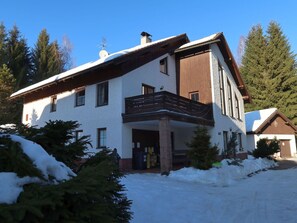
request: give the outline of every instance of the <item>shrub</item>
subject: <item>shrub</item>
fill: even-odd
[[[49,154],[54,156],[57,160],[64,163],[73,170],[77,170],[79,162],[84,155],[88,145],[91,146],[89,136],[83,136],[77,139],[75,139],[74,133],[80,126],[77,121],[63,121],[61,120],[60,120],[46,122],[45,126],[40,128],[25,126],[27,125],[18,125],[15,132],[23,136],[27,139],[35,142],[42,146]]]
[[[41,222],[45,223],[54,222],[59,222],[63,223],[70,222],[129,222],[132,214],[129,210],[131,203],[123,192],[124,188],[120,183],[120,179],[122,176],[116,163],[115,154],[108,150],[104,150],[88,160],[80,169],[76,177],[58,184],[48,184],[45,179],[42,184],[31,183],[24,186],[24,190],[20,195],[16,203],[10,204],[0,204],[0,222],[10,222],[14,223],[21,222]],[[1,160],[0,171],[14,171],[20,176],[39,176],[40,172],[36,169],[34,165],[20,148],[20,144],[12,141],[7,137],[0,137],[0,156]],[[8,157],[10,159],[5,161]]]
[[[272,155],[280,151],[279,141],[275,138],[273,140],[269,140],[266,138],[262,138],[264,139],[260,139],[257,143],[257,147],[254,151],[253,149],[253,156],[257,158],[271,158],[271,154]]]
[[[190,149],[188,153],[188,155],[191,161],[191,165],[195,168],[202,169],[206,170],[211,168],[213,163],[217,160],[218,152],[218,148],[215,146],[211,146],[210,141],[210,137],[206,128],[204,127],[196,127],[198,128],[194,131],[194,135],[190,143],[187,143],[187,146],[191,148]]]

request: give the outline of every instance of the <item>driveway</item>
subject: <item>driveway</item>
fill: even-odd
[[[274,170],[281,170],[293,168],[297,168],[297,158],[278,158],[277,160],[278,166],[271,169]]]

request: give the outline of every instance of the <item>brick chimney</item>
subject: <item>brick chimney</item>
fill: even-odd
[[[141,35],[141,45],[152,42],[151,36],[153,35],[150,35],[150,34],[146,32],[142,32]]]

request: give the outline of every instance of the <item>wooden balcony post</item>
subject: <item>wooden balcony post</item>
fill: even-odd
[[[160,160],[161,174],[166,174],[167,176],[172,168],[172,151],[171,138],[170,121],[168,117],[162,117],[159,121],[159,130],[160,150]]]

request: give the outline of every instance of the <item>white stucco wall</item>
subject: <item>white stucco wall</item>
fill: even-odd
[[[111,148],[117,148],[119,153],[122,158],[132,158],[132,127],[127,124],[122,124],[122,113],[124,113],[125,99],[127,97],[139,95],[142,93],[142,84],[150,85],[155,88],[155,93],[162,90],[176,93],[176,81],[175,58],[166,54],[120,77],[109,80],[109,94],[108,105],[96,107],[96,88],[98,83],[91,85],[85,87],[85,106],[75,107],[75,90],[64,92],[57,95],[57,108],[55,112],[50,112],[50,108],[51,98],[49,97],[25,104],[23,108],[23,124],[36,125],[40,127],[44,126],[45,122],[51,120],[77,120],[81,125],[80,129],[83,130],[83,134],[91,136],[93,147],[97,148],[97,128],[107,128],[107,140],[106,145]],[[168,68],[168,75],[161,73],[159,61],[167,56]],[[27,113],[29,117],[29,121],[25,121]]]
[[[227,131],[231,137],[231,132],[236,132],[242,134],[242,145],[245,150],[246,148],[246,139],[245,134],[246,132],[245,127],[244,112],[244,108],[242,96],[238,89],[229,69],[227,65],[224,61],[224,59],[217,45],[212,43],[211,48],[210,59],[212,87],[212,95],[214,103],[213,106],[214,115],[215,127],[210,129],[211,137],[212,144],[216,145],[222,150],[224,146],[223,135],[223,131]],[[218,67],[218,63],[219,61],[224,71],[225,100],[226,104],[228,103],[227,94],[227,78],[231,85],[232,93],[233,111],[235,115],[235,94],[239,101],[240,110],[240,114],[241,120],[231,117],[226,106],[227,115],[223,115],[221,110],[220,93],[220,87]]]
[[[247,137],[247,147],[248,151],[252,152],[257,146],[258,139],[267,138],[270,140],[274,139],[276,137],[277,140],[289,140],[291,152],[291,156],[296,156],[296,142],[295,137],[294,135],[278,134],[248,134]]]

